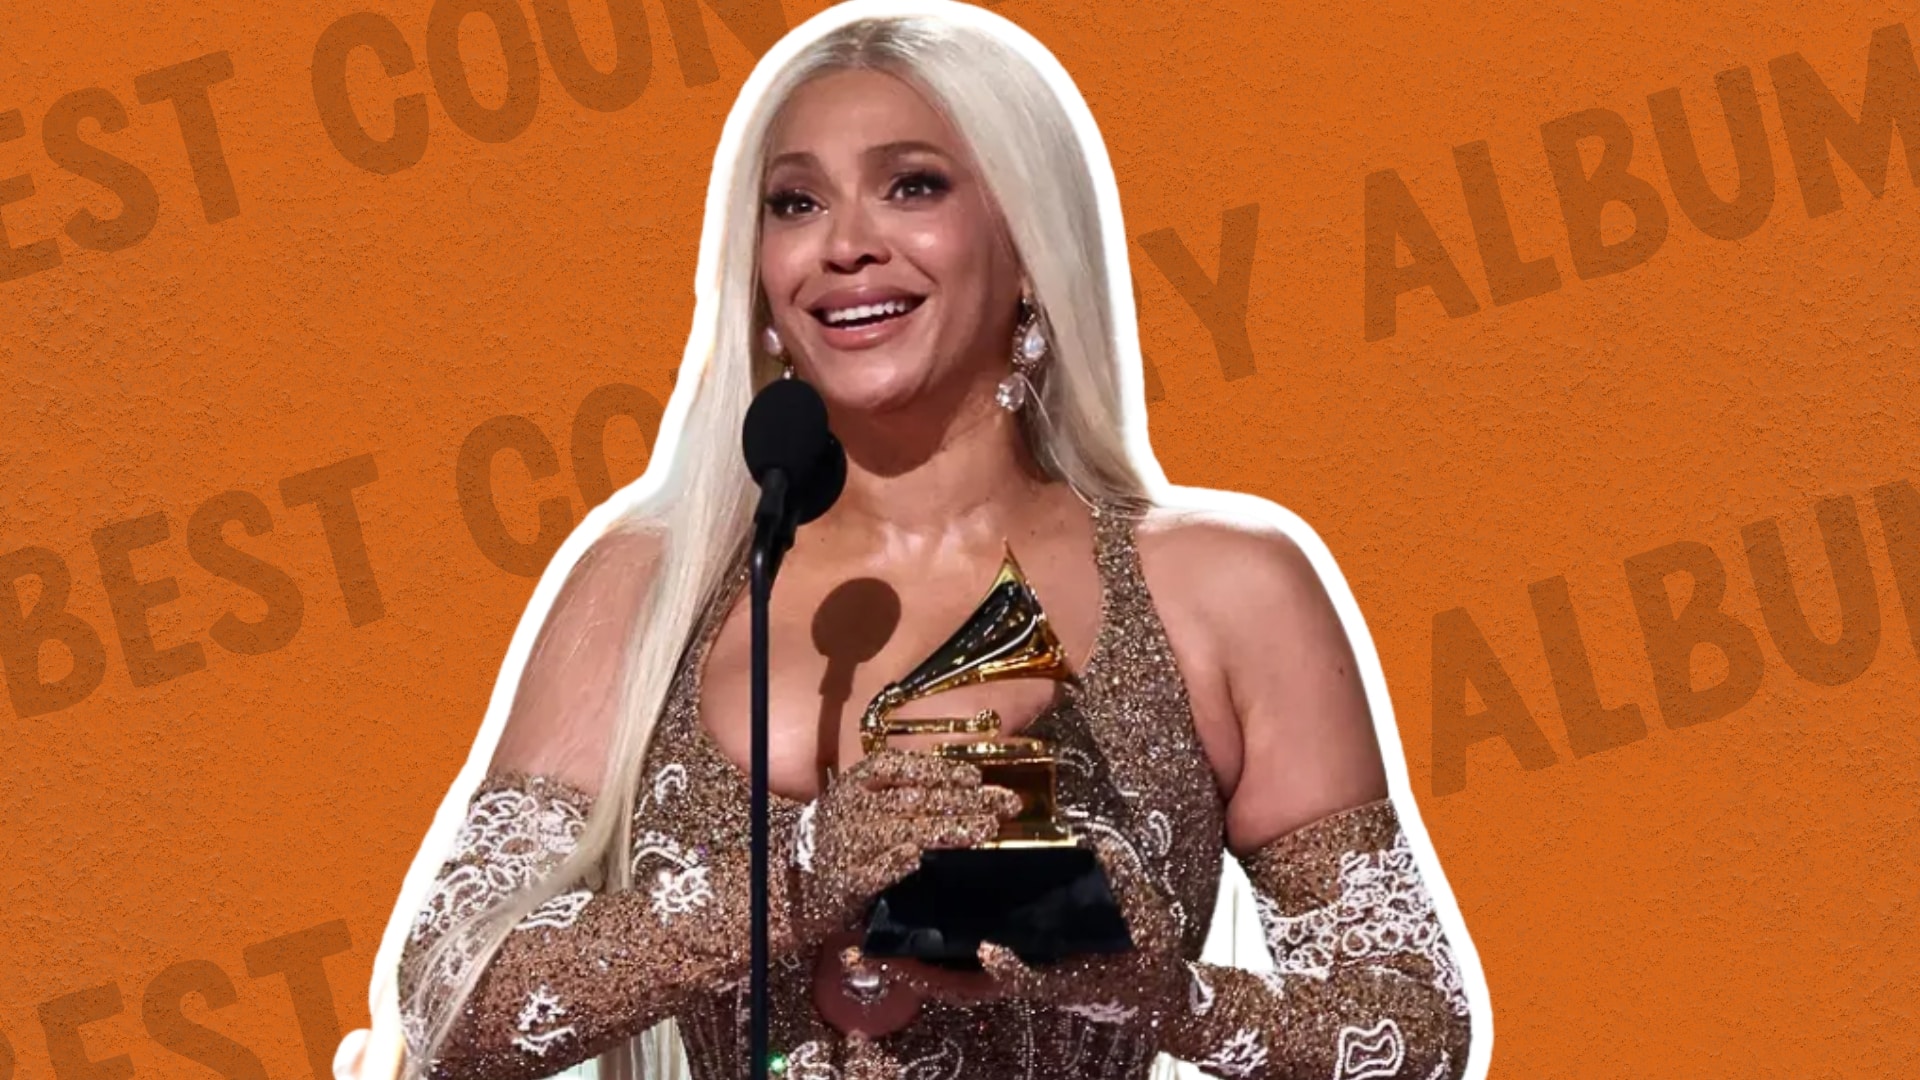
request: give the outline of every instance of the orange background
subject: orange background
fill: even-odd
[[[1916,193],[1899,134],[1881,198],[1835,157],[1842,209],[1809,218],[1789,159],[1767,61],[1798,51],[1851,112],[1860,111],[1872,32],[1914,18],[1913,5],[1711,2],[1406,4],[1008,0],[997,7],[1052,48],[1080,84],[1109,142],[1131,237],[1171,228],[1213,277],[1224,210],[1259,204],[1248,326],[1256,373],[1228,382],[1207,330],[1142,245],[1133,249],[1145,342],[1164,392],[1150,407],[1155,450],[1174,483],[1251,491],[1294,509],[1319,531],[1342,566],[1381,653],[1421,810],[1483,961],[1496,1019],[1493,1077],[1906,1075],[1918,1061],[1914,695],[1920,674],[1869,489],[1914,476]],[[494,464],[494,500],[520,540],[533,538],[542,498],[586,511],[568,456],[574,411],[595,387],[625,382],[665,403],[688,324],[707,172],[723,118],[756,55],[703,3],[717,80],[689,87],[661,0],[646,0],[653,74],[634,105],[599,113],[568,97],[542,51],[537,113],[517,138],[486,144],[451,124],[425,64],[427,0],[328,0],[302,5],[71,0],[13,9],[0,48],[0,110],[20,109],[26,137],[0,143],[0,176],[31,175],[33,195],[0,208],[12,244],[57,238],[60,266],[0,284],[0,555],[33,544],[59,552],[74,578],[68,606],[107,643],[105,682],[77,706],[0,724],[0,1027],[24,1080],[54,1076],[35,1006],[104,982],[120,986],[125,1011],[82,1029],[95,1060],[127,1053],[141,1076],[206,1076],[142,1030],[140,993],[180,959],[212,960],[235,982],[239,1001],[216,1012],[190,997],[185,1013],[253,1050],[276,1078],[309,1072],[283,981],[246,977],[243,947],[342,918],[353,949],[325,960],[342,1031],[364,1024],[368,969],[405,869],[468,748],[532,581],[486,559],[461,516],[455,462],[467,433],[499,415],[527,416],[555,445],[560,471],[537,478],[510,452]],[[1680,539],[1710,544],[1728,569],[1726,610],[1760,635],[1766,672],[1759,694],[1729,717],[1679,730],[1662,724],[1622,560]],[[1788,670],[1762,624],[1739,529],[1776,517],[1811,626],[1830,641],[1840,614],[1812,507],[1834,494],[1856,499],[1880,599],[1879,653],[1857,680],[1820,688]],[[1620,112],[1635,135],[1631,171],[1658,189],[1672,218],[1666,243],[1638,268],[1577,279],[1539,125],[1593,107]],[[1484,632],[1560,761],[1528,772],[1498,740],[1469,750],[1466,790],[1437,796],[1431,781],[1434,615],[1460,606]],[[1724,198],[1736,179],[1713,76],[1738,65],[1753,71],[1774,164],[1776,199],[1762,227],[1737,242],[1708,238],[1677,209],[1652,131],[1646,95],[1680,87],[1708,177]],[[415,53],[414,70],[389,79],[362,49],[347,75],[363,123],[384,137],[394,95],[427,94],[430,142],[415,166],[381,176],[348,163],[322,129],[310,80],[314,45],[328,24],[363,9],[391,18]],[[1449,319],[1429,290],[1401,297],[1397,334],[1372,342],[1363,335],[1364,178],[1393,168],[1436,228],[1481,310]],[[58,97],[104,87],[128,109],[126,129],[80,137],[141,168],[160,199],[152,233],[118,253],[83,251],[60,231],[79,208],[115,215],[116,198],[50,161],[40,123]],[[229,489],[257,494],[272,511],[272,532],[227,540],[290,573],[305,600],[301,629],[280,651],[238,656],[208,638],[221,614],[259,620],[263,601],[189,558],[187,516]],[[95,528],[159,511],[170,536],[131,555],[140,579],[175,578],[180,596],[148,614],[158,647],[201,641],[206,668],[146,689],[131,683],[90,537]],[[1565,575],[1604,703],[1641,705],[1646,738],[1577,760],[1566,743],[1526,586]],[[206,222],[171,105],[136,103],[135,76],[224,49],[236,72],[210,92],[240,212]],[[350,626],[316,510],[282,505],[282,478],[370,453],[379,477],[354,493],[385,614]],[[1562,287],[1508,307],[1491,304],[1451,148],[1487,141],[1523,258],[1554,257]],[[477,17],[460,32],[476,97],[493,106],[507,88],[499,46]],[[616,485],[644,468],[651,431],[614,419],[606,451]],[[605,3],[574,0],[582,40],[602,69],[614,55]],[[1626,238],[1633,220],[1610,206],[1607,239]],[[821,5],[784,0],[789,28]],[[1701,685],[1719,677],[1706,649],[1693,662]]]

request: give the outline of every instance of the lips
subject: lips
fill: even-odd
[[[822,296],[809,306],[809,311],[824,326],[840,329],[852,329],[874,324],[909,314],[924,301],[925,296],[883,286],[837,290]]]
[[[807,308],[821,328],[821,336],[829,347],[848,350],[873,347],[893,338],[928,298],[923,295],[882,287],[838,290],[822,296]]]
[[[826,325],[839,328],[852,328],[877,322],[907,314],[916,308],[921,302],[919,298],[900,298],[875,303],[819,308],[815,309],[815,317]]]

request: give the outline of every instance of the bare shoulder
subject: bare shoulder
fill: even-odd
[[[1302,539],[1318,544],[1304,524],[1276,506],[1249,497],[1226,495],[1154,510],[1135,530],[1142,566],[1192,694],[1197,727],[1227,794],[1229,840],[1236,851],[1249,851],[1310,820],[1383,794],[1385,780],[1366,695],[1348,632]]]
[[[619,691],[631,640],[664,550],[664,537],[652,530],[620,523],[595,540],[573,565],[545,617],[521,675],[510,713],[490,765],[490,772],[520,772],[557,778],[589,794],[599,789],[617,714]]]
[[[542,646],[552,641],[597,634],[604,637],[611,621],[631,621],[645,598],[665,549],[665,538],[659,531],[633,524],[620,523],[592,542],[570,569],[547,614],[529,662],[528,674],[557,674],[562,662]]]
[[[569,574],[569,581],[593,575],[649,576],[664,552],[666,538],[659,530],[638,523],[619,522],[594,541],[583,554]]]
[[[1177,611],[1205,611],[1209,625],[1232,632],[1242,620],[1272,618],[1277,605],[1289,607],[1322,602],[1326,592],[1308,555],[1275,516],[1235,506],[1211,507],[1166,506],[1153,509],[1139,523],[1135,533],[1142,565],[1157,599]]]

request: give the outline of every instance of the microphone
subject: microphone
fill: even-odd
[[[750,719],[750,1019],[748,1076],[753,1080],[767,1080],[773,1062],[770,1055],[768,919],[770,858],[769,791],[769,605],[774,576],[798,526],[820,517],[840,496],[846,480],[846,453],[829,430],[825,404],[815,389],[795,377],[775,380],[756,395],[747,412],[741,437],[748,470],[761,488],[750,555],[751,584]]]
[[[776,574],[780,559],[790,545],[798,525],[817,519],[835,502],[843,490],[846,476],[845,453],[829,429],[825,404],[815,389],[797,377],[775,380],[756,395],[746,414],[742,439],[747,468],[763,492],[755,514],[755,546],[769,562],[770,577]]]

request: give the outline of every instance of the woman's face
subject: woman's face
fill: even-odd
[[[830,73],[807,82],[791,97],[771,130],[762,214],[761,281],[774,324],[793,360],[833,407],[870,412],[887,412],[942,390],[963,392],[974,383],[990,387],[1005,373],[1022,285],[1016,256],[965,147],[946,119],[907,83],[889,74],[861,70]]]

